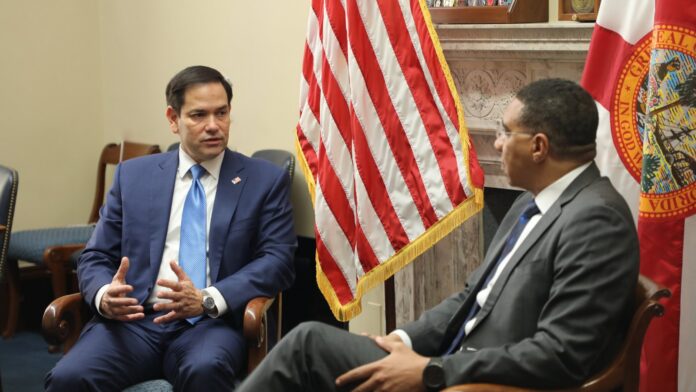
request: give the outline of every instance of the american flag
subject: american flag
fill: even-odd
[[[318,284],[337,319],[345,321],[360,313],[360,298],[368,289],[382,282],[430,247],[482,207],[483,175],[470,142],[457,93],[424,0],[313,0],[309,17],[300,90],[300,118],[296,129],[298,154],[314,203]]]

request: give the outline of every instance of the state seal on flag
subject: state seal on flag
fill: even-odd
[[[639,211],[641,217],[659,219],[663,218],[686,217],[696,212],[696,31],[672,25],[656,25],[651,33],[636,44],[632,53],[627,59],[617,79],[610,110],[613,142],[626,168],[641,185],[641,197]]]

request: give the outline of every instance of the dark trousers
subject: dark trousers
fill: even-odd
[[[317,322],[307,322],[299,325],[277,344],[257,369],[236,389],[243,392],[274,391],[336,391],[335,379],[347,371],[359,366],[385,357],[387,353],[376,345],[371,339]],[[350,391],[356,385],[345,388]]]
[[[129,323],[95,318],[87,324],[75,346],[66,354],[46,376],[45,385],[47,391],[120,391],[129,386],[148,380],[165,378],[173,385],[175,391],[233,391],[235,378],[244,367],[246,359],[246,349],[243,336],[221,320],[205,317],[193,325],[185,321],[174,322],[163,326],[151,322],[159,314],[148,314],[143,320]]]

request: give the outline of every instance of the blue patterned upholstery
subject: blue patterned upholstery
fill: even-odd
[[[144,382],[134,385],[124,390],[123,392],[171,392],[173,389],[170,383],[163,379],[157,379]]]
[[[43,265],[43,253],[46,248],[60,245],[86,243],[89,239],[95,226],[93,224],[75,226],[43,229],[29,230],[13,232],[11,238],[8,254],[8,259],[18,260],[22,260],[39,265]]]

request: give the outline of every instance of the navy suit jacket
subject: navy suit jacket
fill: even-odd
[[[290,286],[294,279],[293,257],[296,245],[291,206],[289,200],[289,176],[284,170],[266,161],[251,158],[225,149],[209,231],[209,263],[211,284],[218,289],[227,302],[229,315],[224,317],[239,327],[244,307],[250,299],[260,296],[272,297]],[[78,263],[78,275],[80,290],[86,302],[95,310],[94,302],[97,291],[112,280],[123,256],[129,257],[130,265],[125,281],[135,287],[131,295],[143,303],[149,296],[155,284],[162,257],[168,224],[178,163],[178,150],[129,160],[120,164],[115,171],[113,185],[101,210],[99,221]]]

